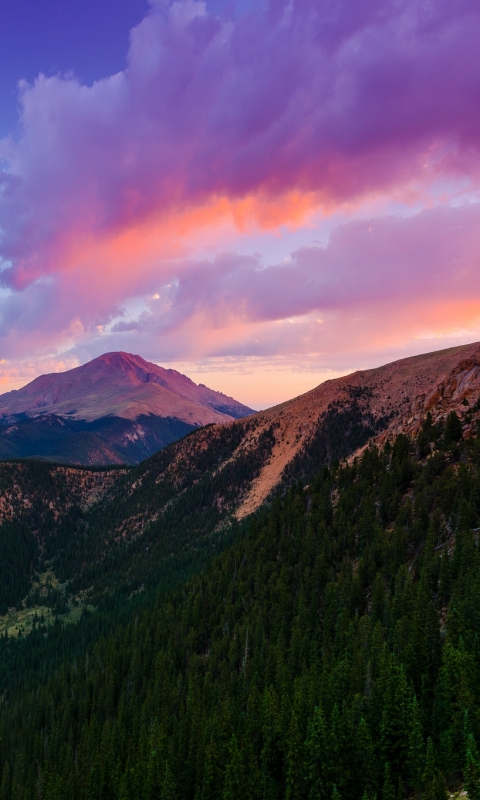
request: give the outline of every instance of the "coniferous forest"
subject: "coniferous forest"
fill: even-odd
[[[382,449],[368,448],[354,462],[326,465],[305,484],[297,482],[236,531],[236,540],[186,583],[138,603],[130,616],[103,615],[104,625],[83,620],[83,647],[69,624],[58,634],[39,625],[30,636],[44,642],[36,654],[47,653],[49,640],[63,652],[49,670],[31,669],[27,640],[1,639],[1,661],[15,664],[16,682],[4,686],[0,714],[0,799],[157,800],[329,799],[392,800],[413,796],[442,800],[464,786],[470,799],[480,797],[480,551],[480,442],[475,438],[465,440],[454,413],[442,427],[427,419],[416,442],[402,435]]]

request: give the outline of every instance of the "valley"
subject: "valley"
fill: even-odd
[[[110,570],[115,569],[115,583],[121,583],[124,595],[154,586],[169,573],[185,576],[206,557],[205,536],[213,553],[245,519],[301,478],[305,483],[326,464],[352,458],[368,444],[383,446],[401,433],[416,437],[428,413],[432,424],[441,424],[452,410],[460,417],[463,437],[473,436],[480,418],[480,345],[475,344],[412,358],[329,382],[296,399],[244,419],[200,428],[133,468],[117,467],[92,470],[25,462],[0,464],[0,520],[8,523],[0,544],[8,554],[11,538],[18,537],[19,526],[23,526],[25,558],[9,577],[10,586],[16,573],[23,592],[34,579],[28,576],[51,569],[65,587],[67,602],[81,602],[81,593],[89,590],[92,606],[110,583]],[[8,588],[3,602],[12,605],[20,599],[18,592],[8,597]],[[53,589],[50,604],[57,602]],[[4,555],[5,565],[13,556]],[[27,602],[34,603],[35,591]]]
[[[480,345],[476,344],[406,360],[331,381],[292,401],[246,418],[200,428],[133,467],[80,468],[30,461],[0,463],[0,697],[0,757],[3,798],[34,798],[40,773],[44,798],[194,798],[335,797],[365,800],[411,797],[422,792],[432,800],[476,782],[479,710],[475,686],[480,673],[477,637],[480,564],[477,536],[480,523]]]

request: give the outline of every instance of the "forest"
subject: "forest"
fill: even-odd
[[[471,800],[480,797],[480,707],[478,691],[480,676],[480,556],[478,539],[480,508],[480,444],[476,437],[464,441],[458,417],[452,412],[445,425],[433,425],[428,417],[416,442],[401,435],[381,449],[368,446],[357,460],[326,465],[305,483],[299,480],[235,532],[235,540],[188,580],[146,604],[138,603],[132,617],[86,641],[83,654],[64,638],[63,663],[42,678],[27,667],[28,649],[15,639],[2,639],[1,660],[16,652],[18,673],[25,678],[4,694],[0,717],[0,799],[151,800],[309,799],[395,800],[415,796],[436,800],[446,800],[449,792],[465,787]],[[50,634],[39,625],[35,634],[48,641]]]

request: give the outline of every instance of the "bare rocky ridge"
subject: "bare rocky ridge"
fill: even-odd
[[[417,434],[428,411],[432,414],[433,421],[446,417],[451,410],[455,410],[461,418],[480,396],[480,343],[472,344],[403,359],[372,370],[360,371],[322,384],[306,394],[257,415],[260,430],[276,421],[275,443],[270,460],[252,483],[250,490],[242,499],[236,512],[239,519],[257,509],[280,482],[285,469],[298,453],[307,446],[322,425],[322,417],[336,402],[343,408],[350,406],[356,390],[362,390],[361,407],[376,421],[383,421],[384,431],[376,437],[381,443],[401,432],[411,435]],[[470,427],[475,423],[477,414],[473,416]],[[469,436],[469,426],[464,431]]]
[[[26,463],[0,463],[0,523],[22,518],[36,507],[40,512],[39,522],[41,525],[42,513],[47,510],[56,521],[62,519],[71,507],[76,505],[85,510],[98,501],[109,491],[118,479],[126,474],[126,470],[118,469],[97,471],[45,465],[42,470],[44,474],[49,473],[51,480],[40,482],[32,470],[33,465]]]

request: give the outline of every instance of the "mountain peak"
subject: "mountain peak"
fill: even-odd
[[[214,422],[224,422],[252,414],[252,410],[233,399],[202,385],[198,386],[189,378],[175,370],[165,369],[134,354],[119,351],[105,353],[83,365],[64,372],[41,375],[21,389],[0,396],[0,416],[9,416],[22,413],[31,416],[48,413],[73,417],[77,419],[92,420],[111,415],[132,419],[148,413],[164,417],[175,417],[197,426]]]
[[[38,449],[29,450],[28,436],[38,439],[39,425],[46,425],[45,419],[67,420],[71,423],[95,423],[95,436],[102,427],[105,442],[101,443],[95,440],[94,452],[103,454],[86,463],[109,460],[104,445],[112,445],[112,420],[123,421],[115,427],[115,447],[121,430],[121,454],[133,443],[137,442],[135,460],[148,455],[193,429],[212,423],[224,423],[255,413],[234,399],[204,386],[197,386],[191,379],[175,370],[167,369],[145,360],[140,356],[121,351],[105,353],[83,365],[64,372],[41,375],[19,390],[0,395],[0,421],[21,416],[29,420],[28,434],[22,429],[22,448],[18,451],[10,449],[10,443],[15,439],[16,433],[9,428],[9,445],[4,453],[12,456],[39,455]],[[84,456],[72,456],[71,459],[84,464]],[[60,456],[58,449],[53,453],[45,453],[46,457]],[[32,420],[38,420],[37,428],[32,429]],[[0,430],[0,438],[7,436],[6,430]],[[139,440],[146,442],[143,450],[138,444]],[[106,420],[110,433],[105,434]]]

